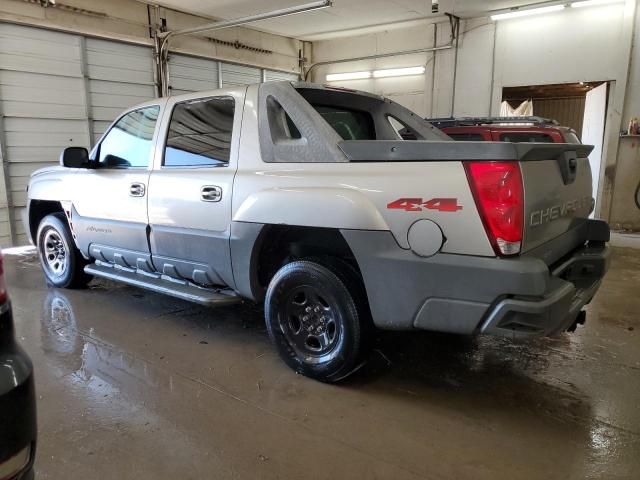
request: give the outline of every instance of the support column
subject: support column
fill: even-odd
[[[628,85],[635,22],[636,0],[626,0],[624,10],[620,47],[616,54],[622,59],[617,77],[611,108],[607,108],[610,115],[606,122],[605,137],[603,147],[603,160],[599,174],[598,197],[595,212],[597,217],[609,221],[611,217],[611,212],[617,166],[620,139],[619,134],[622,127],[622,117]]]

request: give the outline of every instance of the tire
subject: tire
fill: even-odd
[[[372,326],[365,292],[361,280],[352,267],[337,259],[296,260],[284,266],[275,274],[268,287],[265,302],[265,317],[268,334],[285,363],[298,373],[323,382],[333,383],[344,379],[362,366],[367,355]]]
[[[84,267],[88,263],[82,256],[75,244],[65,216],[61,213],[54,213],[47,216],[40,222],[36,236],[38,253],[45,276],[49,285],[60,288],[84,288],[92,277],[84,272]]]

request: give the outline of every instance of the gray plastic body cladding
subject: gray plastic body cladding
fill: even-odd
[[[476,302],[446,298],[429,298],[424,303],[417,313],[413,323],[414,328],[427,330],[465,334],[472,334],[475,330],[480,319],[482,319],[490,305],[485,302]]]
[[[605,247],[590,248],[584,247],[574,252],[572,256],[554,269],[548,290],[543,297],[538,299],[522,298],[506,298],[497,303],[483,323],[480,333],[520,338],[555,335],[562,332],[572,325],[582,308],[589,303],[599,288],[601,281],[609,266],[609,250]]]
[[[343,152],[338,146],[342,139],[314,108],[296,89],[303,88],[311,91],[315,102],[321,104],[324,98],[331,105],[337,105],[370,112],[375,125],[377,138],[401,141],[389,121],[388,116],[396,117],[425,138],[446,140],[448,137],[412,112],[396,103],[378,96],[352,92],[338,91],[311,84],[296,83],[295,88],[288,82],[261,83],[259,90],[258,122],[261,156],[264,162],[319,162],[326,163],[347,161]],[[285,122],[285,118],[278,112],[274,100],[287,113],[301,134],[301,138],[295,139],[280,134],[276,124]]]
[[[341,139],[338,135],[322,118],[308,102],[287,82],[263,83],[259,88],[258,124],[261,155],[263,162],[347,162],[346,158],[336,145]],[[271,99],[276,100],[290,117],[302,135],[301,139],[292,139],[284,137],[278,138],[270,126],[279,119],[272,118],[275,114],[273,105],[267,102]]]
[[[261,301],[264,293],[257,280],[257,274],[255,266],[259,249],[259,241],[260,235],[265,225],[260,223],[236,222],[231,222],[231,232],[230,247],[235,285],[236,291],[243,297],[256,301]]]
[[[150,254],[147,236],[147,224],[100,219],[80,216],[72,206],[71,213],[71,225],[78,248],[85,255],[95,257],[97,247],[100,251],[97,257],[105,261],[122,264],[120,260],[128,265],[122,265],[134,267],[140,262],[150,262]],[[95,246],[94,251],[90,251],[92,246]]]
[[[526,258],[504,259],[446,254],[440,253],[428,258],[422,258],[398,246],[390,232],[342,230],[343,235],[355,255],[362,273],[374,322],[379,328],[403,330],[417,328],[467,334],[474,333],[490,305],[503,295],[542,296],[547,290],[550,277],[549,269],[544,262],[536,258]]]
[[[199,284],[235,287],[231,267],[231,260],[229,248],[229,231],[219,232],[173,227],[151,225],[150,238],[153,265],[157,271],[172,277],[191,279]]]
[[[566,152],[575,152],[579,158],[586,158],[594,147],[588,145],[533,143],[483,142],[433,141],[347,140],[339,142],[338,146],[349,161],[355,162],[380,161],[476,161],[480,160],[493,161],[533,161],[561,159]]]

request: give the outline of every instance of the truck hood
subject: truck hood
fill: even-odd
[[[41,175],[49,173],[60,172],[61,172],[69,170],[59,165],[51,165],[39,169],[35,171],[31,174],[31,178],[34,178]]]

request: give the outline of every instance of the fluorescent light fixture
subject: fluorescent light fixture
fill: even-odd
[[[410,67],[386,69],[371,71],[350,72],[326,74],[326,81],[334,81],[357,80],[373,78],[382,78],[402,76],[413,75],[423,75],[426,69],[425,66],[415,66]]]
[[[376,78],[393,77],[411,75],[418,75],[423,74],[426,70],[424,66],[416,66],[412,67],[398,68],[378,70],[373,71],[373,77]]]
[[[578,8],[604,5],[616,3],[621,3],[625,0],[585,0],[583,1],[572,2],[570,6],[573,8]]]
[[[363,71],[359,72],[337,73],[327,74],[326,79],[328,81],[336,81],[351,80],[366,79],[371,78],[373,72],[367,71]]]
[[[566,7],[563,3],[559,5],[553,5],[544,7],[527,9],[522,10],[518,9],[503,13],[492,15],[491,18],[494,21],[527,16],[534,15],[549,13],[562,10]]]

